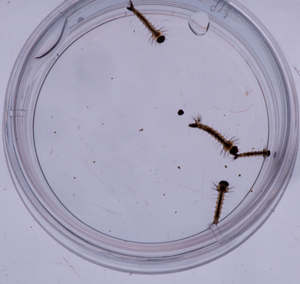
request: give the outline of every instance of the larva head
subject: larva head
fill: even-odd
[[[235,156],[235,160],[237,158],[237,154],[239,151],[237,146],[233,146],[230,150],[229,153],[234,156]]]
[[[228,188],[229,184],[227,181],[223,181],[223,180],[219,182],[219,185],[222,186],[227,186]]]
[[[217,189],[219,191],[228,192],[229,188],[229,183],[226,181],[222,181],[224,180],[220,181]]]
[[[166,36],[162,35],[158,37],[156,41],[158,41],[156,42],[160,44],[163,43],[165,41],[165,37]]]

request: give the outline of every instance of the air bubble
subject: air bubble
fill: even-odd
[[[207,32],[209,28],[210,22],[208,14],[200,11],[200,12],[193,14],[189,19],[189,26],[193,33],[199,36],[205,35]]]
[[[63,15],[47,32],[44,36],[40,41],[38,47],[37,45],[36,54],[35,58],[41,58],[46,55],[51,51],[53,50],[60,40],[65,28],[65,26],[67,22],[67,18]]]

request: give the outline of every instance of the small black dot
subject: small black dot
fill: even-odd
[[[178,112],[178,115],[183,115],[184,113],[184,112],[181,108]]]

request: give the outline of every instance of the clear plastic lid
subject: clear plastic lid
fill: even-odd
[[[298,104],[293,81],[282,53],[268,32],[252,14],[235,1],[194,0],[170,1],[133,1],[134,10],[127,1],[66,1],[49,15],[32,34],[19,55],[10,79],[6,96],[3,130],[7,162],[18,192],[28,209],[45,230],[65,247],[88,260],[110,268],[138,273],[162,273],[178,271],[202,265],[227,253],[242,243],[258,229],[273,211],[285,190],[293,169],[298,147]],[[233,156],[225,148],[224,141],[232,141],[239,151]],[[190,127],[201,116],[201,127]],[[220,185],[228,185],[226,191],[221,194]]]

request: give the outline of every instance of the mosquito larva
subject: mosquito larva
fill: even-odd
[[[160,29],[156,29],[144,15],[135,8],[132,2],[133,1],[129,1],[129,5],[130,5],[127,9],[133,12],[145,26],[151,33],[152,35],[151,37],[153,41],[155,41],[160,44],[161,43],[162,43],[165,41],[165,37]]]
[[[238,147],[234,145],[234,141],[230,140],[226,140],[224,136],[223,136],[218,132],[211,127],[201,123],[201,119],[202,118],[198,117],[195,119],[195,123],[189,124],[189,127],[196,128],[198,128],[206,132],[212,136],[220,143],[223,145],[223,150],[226,152],[228,152],[233,155],[236,156],[238,152]]]
[[[220,181],[218,185],[214,185],[216,186],[216,190],[219,192],[216,204],[214,218],[213,224],[217,224],[219,221],[220,216],[225,194],[226,193],[229,191],[229,183],[226,181]]]
[[[246,157],[261,156],[266,157],[270,156],[271,152],[269,150],[265,149],[261,151],[260,151],[244,152],[246,153],[236,154],[234,158],[235,159],[236,159],[240,157]]]

